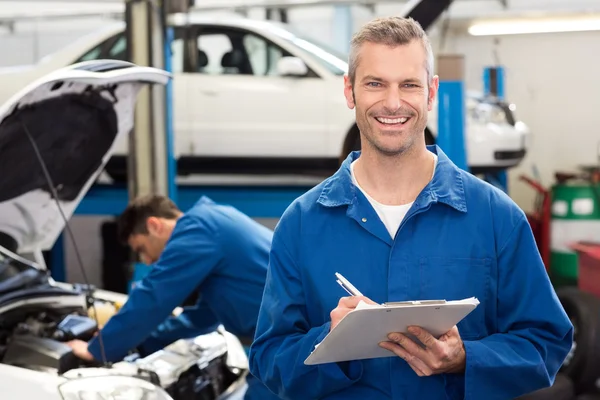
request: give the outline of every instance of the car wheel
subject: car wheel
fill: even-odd
[[[571,351],[567,356],[560,371],[570,377],[574,383],[576,392],[583,393],[596,387],[596,382],[600,380],[600,299],[575,287],[562,287],[557,290],[557,295],[574,327],[574,341]]]
[[[516,398],[516,400],[545,400],[549,399],[556,400],[571,400],[575,399],[575,392],[573,383],[569,377],[559,373],[556,377],[553,385],[549,387],[538,390]]]

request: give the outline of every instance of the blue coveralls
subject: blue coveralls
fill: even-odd
[[[101,331],[108,361],[119,361],[133,348],[140,345],[148,352],[181,338],[191,337],[212,331],[221,323],[232,334],[252,340],[265,282],[272,231],[232,207],[217,204],[204,196],[179,219],[160,257],[148,274],[131,292],[127,302],[117,314],[113,316]],[[277,398],[253,377],[249,375],[246,399],[262,399]],[[198,287],[201,295],[195,307],[186,307],[179,317],[169,317],[173,310],[178,306]],[[88,346],[88,351],[98,360],[102,359],[98,339],[93,339]]]
[[[505,194],[470,174],[457,168],[437,146],[428,146],[439,158],[433,179],[418,196],[393,239],[364,195],[351,183],[350,163],[361,155],[357,151],[348,156],[338,172],[299,198],[286,210],[275,230],[268,275],[255,338],[250,353],[250,371],[284,399],[428,399],[506,400],[551,384],[571,347],[573,328],[551,285],[524,213]],[[334,272],[340,272],[366,296],[377,302],[435,299],[453,300],[477,297],[481,304],[458,325],[466,351],[466,373],[419,377],[400,357],[383,358],[308,366],[303,361],[330,330],[330,313],[345,293],[336,282]]]

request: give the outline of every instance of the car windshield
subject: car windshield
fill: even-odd
[[[345,74],[348,70],[347,55],[325,44],[320,42],[315,39],[302,34],[292,29],[287,25],[276,26],[280,29],[273,29],[272,32],[278,35],[278,36],[294,45],[304,53],[318,62],[326,68],[332,73],[340,76]]]

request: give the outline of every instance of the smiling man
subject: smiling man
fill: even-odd
[[[338,172],[292,203],[281,218],[274,235],[266,284],[250,358],[251,372],[282,398],[291,399],[511,399],[551,384],[572,344],[573,328],[551,286],[524,213],[505,194],[455,166],[437,146],[425,146],[424,129],[438,89],[438,78],[433,73],[433,55],[427,36],[418,23],[410,19],[392,17],[370,21],[352,39],[345,95],[349,109],[355,109],[363,150],[349,155]],[[348,312],[352,311],[360,300],[379,302],[433,299],[457,300],[476,296],[481,304],[455,327],[437,339],[418,327],[409,329],[426,347],[418,346],[401,332],[392,332],[380,346],[389,350],[390,357],[306,366],[303,361]],[[367,297],[345,297],[333,274],[340,272]]]

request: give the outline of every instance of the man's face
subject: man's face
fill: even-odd
[[[410,44],[394,47],[367,42],[361,46],[354,84],[345,76],[345,96],[349,108],[356,108],[356,121],[362,135],[362,148],[370,147],[380,154],[391,156],[403,153],[412,148],[417,143],[424,146],[424,131],[427,124],[427,117],[438,89],[438,79],[436,75],[429,83],[426,66],[427,54],[420,41],[414,40]]]
[[[141,261],[147,265],[157,262],[164,249],[172,231],[168,222],[158,218],[152,217],[148,219],[147,224],[148,234],[134,234],[129,237],[128,243],[131,249],[139,255]]]

